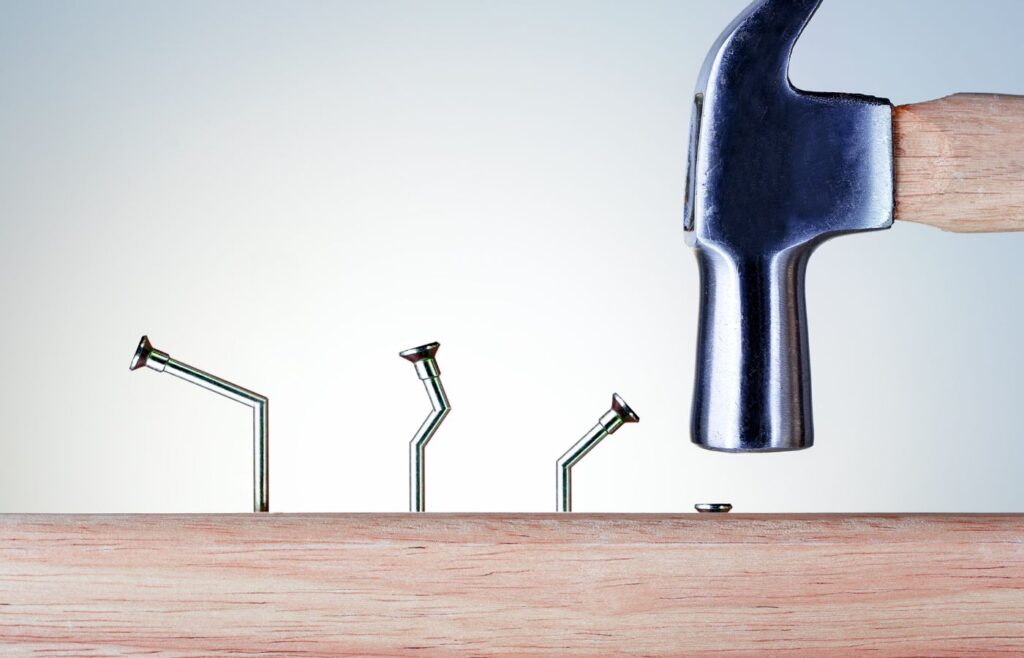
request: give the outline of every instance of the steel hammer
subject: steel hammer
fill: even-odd
[[[699,75],[692,116],[684,221],[686,240],[696,253],[700,278],[700,306],[691,426],[692,442],[708,449],[738,452],[782,451],[806,448],[814,444],[804,282],[808,258],[818,245],[836,235],[889,228],[895,219],[923,222],[947,230],[969,232],[1024,230],[1024,96],[961,94],[926,103],[893,108],[888,100],[861,95],[801,91],[790,83],[788,72],[792,48],[822,0],[755,0],[725,30],[710,49]]]

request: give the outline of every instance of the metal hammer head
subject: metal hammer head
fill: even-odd
[[[712,46],[699,76],[693,113],[685,215],[686,242],[695,249],[699,266],[701,293],[696,372],[691,425],[692,441],[705,448],[740,452],[802,449],[813,444],[810,382],[803,278],[810,253],[824,240],[844,233],[888,228],[892,222],[893,194],[891,105],[886,100],[847,94],[808,93],[794,88],[788,78],[789,61],[794,44],[821,0],[756,0],[738,16]]]

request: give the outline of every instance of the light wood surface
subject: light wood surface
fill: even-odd
[[[788,516],[690,515],[270,515],[0,516],[0,656],[233,655],[340,656],[674,656],[683,655],[772,656],[1024,654],[1024,515]]]
[[[893,121],[896,219],[924,223],[949,231],[970,232],[1024,231],[1024,96],[981,94],[958,94],[930,102],[895,107]]]

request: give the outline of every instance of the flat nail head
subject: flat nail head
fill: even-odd
[[[430,358],[434,358],[439,347],[439,342],[433,342],[431,343],[405,350],[399,353],[399,356],[413,363],[416,363],[424,359]]]
[[[619,395],[615,392],[612,399],[612,410],[619,415],[624,423],[628,423],[639,422],[639,417]]]
[[[135,370],[146,366],[148,358],[153,350],[152,346],[147,336],[143,335],[133,356],[130,365],[130,370]]]
[[[697,512],[702,513],[727,513],[732,509],[732,505],[727,503],[704,503],[702,504],[697,504],[694,506]]]

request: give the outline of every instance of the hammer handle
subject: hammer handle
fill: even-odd
[[[989,232],[1024,231],[1024,96],[981,94],[959,94],[928,102],[895,107],[893,117],[896,219],[917,222],[956,232]]]

